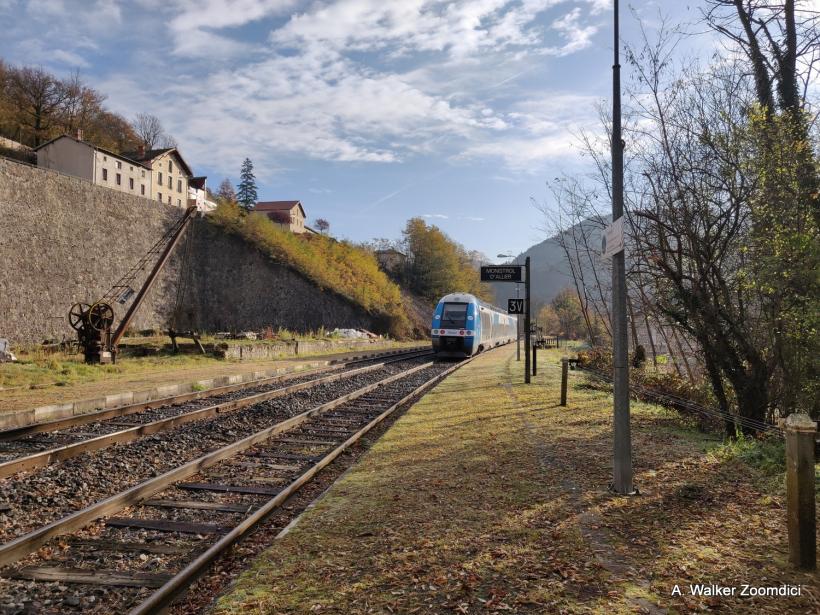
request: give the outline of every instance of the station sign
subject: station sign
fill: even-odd
[[[524,299],[508,299],[508,314],[524,314]]]
[[[624,250],[624,216],[622,216],[605,228],[602,237],[602,243],[601,254],[603,258],[609,258]]]
[[[523,278],[522,274],[523,266],[517,265],[509,265],[505,266],[481,266],[481,282],[522,282]]]

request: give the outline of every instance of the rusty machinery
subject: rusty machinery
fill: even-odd
[[[136,264],[100,299],[93,304],[77,303],[72,306],[68,316],[70,325],[77,331],[78,339],[87,363],[107,363],[116,362],[119,343],[137,310],[191,221],[196,211],[196,206],[191,206]],[[115,318],[114,303],[125,305],[135,294],[136,296],[116,328],[112,330]],[[157,260],[138,292],[132,287],[140,273],[146,269],[155,258]]]

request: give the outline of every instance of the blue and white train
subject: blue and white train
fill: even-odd
[[[498,308],[482,301],[473,295],[465,293],[453,293],[445,296],[439,301],[433,315],[432,326],[432,347],[438,356],[455,357],[467,357],[500,345],[515,341],[517,330],[517,317],[510,316]]]

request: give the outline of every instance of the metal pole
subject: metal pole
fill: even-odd
[[[634,493],[631,450],[628,349],[626,303],[625,252],[621,251],[612,257],[613,348],[614,416],[614,437],[613,490],[621,495]],[[613,123],[611,145],[612,167],[612,222],[623,216],[623,146],[622,141],[619,48],[619,7],[618,0],[614,1],[614,53],[613,76]]]
[[[517,357],[517,361],[521,361],[521,339],[520,322],[521,320],[520,315],[516,315],[517,329],[517,341],[516,339],[517,349],[516,355]],[[516,283],[516,299],[519,299],[520,289],[520,284]]]
[[[525,383],[531,383],[530,360],[531,343],[530,332],[530,271],[530,258],[528,255],[525,260],[525,272],[526,276],[525,281],[525,321],[524,325],[525,329],[524,336],[525,334]]]

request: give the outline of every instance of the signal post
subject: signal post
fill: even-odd
[[[527,256],[524,265],[481,266],[481,282],[490,282],[525,283],[525,298],[508,299],[508,314],[523,314],[525,322],[524,326],[525,344],[524,352],[525,358],[525,383],[531,383],[531,377],[530,355],[531,347],[530,321],[530,257]],[[499,255],[500,258],[508,255]]]

